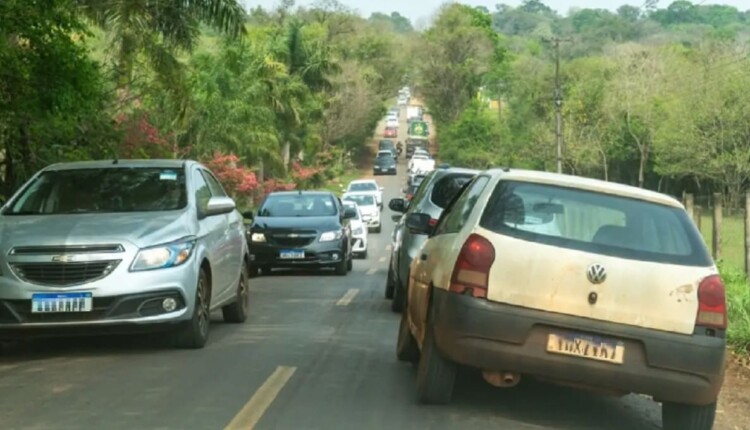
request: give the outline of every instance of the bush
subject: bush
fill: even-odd
[[[736,351],[743,354],[750,354],[750,287],[748,284],[748,279],[742,271],[730,268],[721,267],[722,277],[726,287],[729,327],[727,333],[727,340],[729,345]]]

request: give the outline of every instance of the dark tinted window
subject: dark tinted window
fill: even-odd
[[[195,196],[197,204],[198,209],[201,213],[207,209],[207,205],[209,200],[211,196],[211,192],[208,184],[204,177],[200,171],[196,170],[193,174],[193,178],[196,191],[195,192]]]
[[[490,230],[523,239],[562,247],[632,259],[687,265],[706,266],[712,264],[701,238],[686,213],[679,208],[623,197],[570,188],[521,182],[500,182],[489,200],[482,217],[481,226]]]
[[[456,233],[462,228],[468,219],[479,197],[484,190],[490,178],[484,176],[480,176],[465,188],[465,190],[452,205],[448,212],[443,215],[440,224],[436,230],[436,234]]]
[[[41,174],[5,209],[4,214],[52,214],[75,213],[160,211],[183,209],[187,203],[184,168],[113,168],[49,171]]]
[[[267,198],[258,212],[258,216],[265,217],[304,217],[327,216],[334,216],[338,214],[337,206],[332,196],[323,194],[271,194]]]
[[[452,174],[448,174],[438,180],[434,186],[431,195],[431,199],[432,203],[444,210],[451,201],[467,182],[469,182],[474,176],[470,174],[460,174],[454,173]]]

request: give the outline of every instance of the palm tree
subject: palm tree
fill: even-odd
[[[132,82],[135,63],[139,53],[143,54],[148,60],[150,66],[165,84],[173,84],[181,79],[180,64],[175,55],[178,51],[191,51],[200,33],[200,25],[205,24],[218,29],[232,36],[244,34],[245,12],[237,0],[76,0],[83,13],[97,25],[107,32],[114,52],[118,89],[123,89]]]

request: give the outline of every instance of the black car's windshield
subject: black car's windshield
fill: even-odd
[[[375,201],[373,195],[348,195],[344,197],[344,200],[352,201],[356,203],[360,206],[375,206]]]
[[[378,189],[377,185],[373,183],[369,182],[364,182],[362,183],[352,183],[349,188],[349,191],[377,191]]]
[[[258,216],[265,217],[309,217],[334,216],[338,213],[337,208],[331,196],[323,194],[295,194],[273,195],[268,196],[265,202],[258,212]]]
[[[177,210],[186,207],[187,201],[184,168],[132,167],[118,167],[116,168],[95,168],[71,170],[47,171],[37,176],[3,212],[4,215],[43,215],[77,213],[131,212]]]

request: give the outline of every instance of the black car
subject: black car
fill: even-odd
[[[397,165],[396,158],[387,154],[383,153],[376,157],[373,163],[373,175],[387,174],[396,175],[397,173]]]
[[[256,274],[259,269],[262,274],[268,274],[274,268],[334,268],[337,275],[346,275],[352,268],[352,241],[349,220],[357,216],[350,208],[346,210],[339,199],[332,192],[314,191],[273,192],[265,198],[256,214],[252,218],[252,223],[246,231],[250,254],[251,274]]]
[[[378,151],[390,151],[394,158],[397,158],[398,156],[397,148],[392,140],[381,140],[379,143],[378,147]]]

